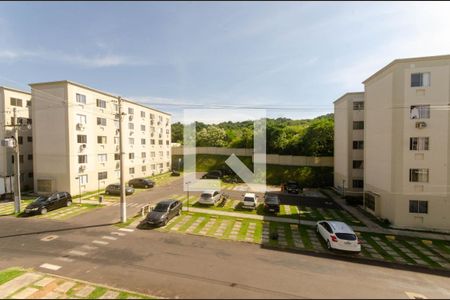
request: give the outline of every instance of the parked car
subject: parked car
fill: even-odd
[[[289,193],[298,194],[302,189],[299,184],[295,181],[289,181],[285,184],[284,185],[284,191],[288,192]]]
[[[257,201],[258,203],[257,196],[253,193],[246,193],[244,196],[243,203],[243,207],[255,209],[257,206]]]
[[[106,195],[120,195],[120,184],[116,183],[118,184],[111,184],[106,187],[105,192]],[[126,185],[125,190],[126,195],[130,195],[134,193],[135,189],[129,186],[127,186]]]
[[[133,178],[135,179],[131,179],[128,183],[129,186],[133,188],[149,188],[154,187],[155,183],[154,181],[149,179],[143,178]]]
[[[206,174],[202,176],[202,179],[219,179],[223,177],[223,175],[222,171],[218,170],[214,170],[210,171]]]
[[[40,196],[27,206],[23,212],[27,215],[36,214],[40,214],[44,215],[49,211],[63,207],[71,206],[72,202],[72,198],[70,194],[66,192],[58,192],[52,194],[48,196]]]
[[[361,251],[361,242],[350,226],[343,222],[335,221],[318,221],[316,227],[318,232],[322,237],[325,241],[328,249],[330,250],[334,249],[353,252],[357,252],[357,253]]]
[[[266,193],[264,199],[264,211],[268,212],[275,213],[275,214],[280,212],[280,202],[278,196],[274,194],[270,194]]]
[[[200,204],[207,205],[214,205],[222,199],[223,194],[220,192],[216,190],[209,190],[202,192],[198,201]]]
[[[182,206],[182,202],[178,200],[174,200],[170,199],[171,200],[165,200],[161,201],[148,213],[146,217],[142,222],[143,224],[153,226],[164,226],[174,217],[181,214]]]

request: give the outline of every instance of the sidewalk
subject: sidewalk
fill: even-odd
[[[357,208],[346,204],[345,199],[342,198],[329,191],[322,191],[332,198],[336,203],[362,221],[368,227],[358,231],[362,231],[378,233],[388,235],[395,235],[411,237],[417,238],[430,239],[443,240],[450,241],[450,234],[441,233],[437,233],[421,232],[404,230],[396,229],[390,229],[384,228],[374,222],[366,216],[360,212]]]

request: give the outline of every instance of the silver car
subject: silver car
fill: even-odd
[[[206,205],[214,205],[222,199],[223,194],[220,192],[216,190],[207,190],[209,191],[205,191],[201,194],[198,202],[201,204]]]

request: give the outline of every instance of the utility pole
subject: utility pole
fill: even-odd
[[[20,160],[18,137],[18,130],[19,130],[17,122],[16,108],[14,108],[13,111],[13,125],[15,144],[14,150],[15,154],[15,188],[14,192],[15,206],[15,212],[16,214],[20,213],[21,196],[20,185]]]
[[[123,140],[123,134],[122,128],[123,130],[122,113],[123,115],[122,108],[122,101],[120,95],[118,98],[119,120],[119,133],[120,167],[120,219],[123,224],[127,221],[126,208],[126,203],[125,182],[125,172],[124,163]]]

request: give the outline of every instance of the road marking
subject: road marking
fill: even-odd
[[[61,261],[68,262],[72,262],[75,260],[70,258],[64,257],[57,257],[56,259]]]
[[[56,235],[50,235],[48,236],[47,236],[41,239],[41,241],[43,241],[47,242],[58,238],[58,236]]]
[[[99,248],[95,246],[86,245],[83,245],[82,248],[89,250],[95,250]]]
[[[105,245],[109,244],[109,242],[103,241],[95,240],[91,242],[97,244]]]
[[[106,236],[102,236],[103,239],[113,240],[117,240],[117,238],[116,237]]]
[[[112,232],[109,234],[114,235],[121,236],[125,236],[126,234],[125,233],[117,232]]]
[[[135,229],[123,228],[118,229],[121,231],[129,232],[133,232],[134,230]]]
[[[72,250],[68,252],[70,253],[69,254],[80,256],[84,256],[88,253],[86,252],[76,250]]]
[[[410,299],[428,299],[427,297],[421,294],[410,292],[405,291],[405,293],[408,297]]]
[[[39,266],[42,268],[43,268],[56,271],[57,269],[58,271],[61,267],[61,266],[45,263]]]

